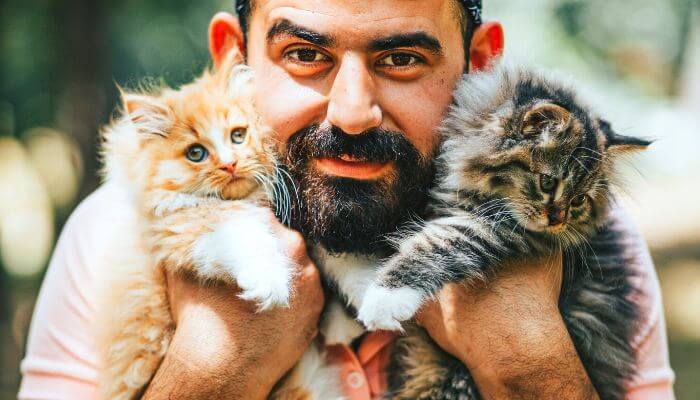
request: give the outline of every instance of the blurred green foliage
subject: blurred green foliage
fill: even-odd
[[[622,77],[631,75],[637,82],[655,90],[657,94],[672,95],[677,93],[681,70],[686,57],[694,7],[700,3],[696,0],[637,0],[633,2],[616,0],[563,0],[555,3],[554,12],[562,29],[571,40],[570,44],[580,50],[584,55],[597,59],[599,65],[613,69]]]
[[[232,1],[210,0],[189,1],[179,0],[164,1],[160,0],[146,1],[127,0],[115,2],[100,0],[4,0],[0,6],[0,134],[18,137],[27,129],[37,126],[53,126],[68,132],[78,143],[85,156],[88,173],[84,193],[94,189],[95,151],[98,125],[107,121],[117,100],[116,84],[136,87],[146,76],[157,77],[172,85],[187,81],[207,63],[206,32],[209,19],[217,10],[233,10]]]

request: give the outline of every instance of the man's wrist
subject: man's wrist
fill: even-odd
[[[568,398],[575,399],[598,399],[597,394],[583,366],[564,323],[558,311],[544,310],[533,318],[519,318],[515,324],[494,329],[480,329],[479,337],[474,336],[467,338],[459,348],[457,358],[468,367],[485,398],[542,399]]]
[[[242,349],[229,332],[224,322],[210,310],[202,308],[195,310],[189,310],[182,317],[163,361],[147,390],[143,398],[148,400],[159,399],[208,399],[215,398],[265,400],[276,382],[274,378],[255,365],[258,361],[247,349]]]

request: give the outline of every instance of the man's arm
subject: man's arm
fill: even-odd
[[[418,319],[440,346],[457,357],[470,368],[481,391],[488,398],[597,398],[592,385],[577,355],[558,308],[562,268],[559,259],[552,262],[535,261],[504,266],[504,271],[488,288],[468,289],[460,285],[450,285],[441,293],[439,301],[427,304]],[[626,232],[626,245],[633,255],[631,268],[635,270],[639,292],[635,302],[640,306],[641,314],[637,336],[631,340],[637,356],[637,372],[627,391],[627,399],[673,400],[674,396],[672,387],[674,376],[670,367],[660,291],[658,281],[646,243],[624,210],[618,207],[611,215],[618,227]]]
[[[217,398],[213,393],[221,393],[223,398],[263,399],[279,377],[295,363],[315,333],[323,301],[323,296],[318,273],[306,254],[303,239],[297,234],[280,227],[281,239],[301,270],[296,277],[290,306],[257,314],[249,303],[238,299],[236,288],[221,286],[201,286],[183,277],[171,277],[169,290],[177,328],[172,344],[145,397],[155,399],[171,396],[178,399]],[[100,368],[99,351],[94,335],[99,308],[98,278],[105,269],[113,267],[104,256],[112,244],[120,242],[120,222],[130,214],[124,208],[130,198],[117,187],[108,184],[102,186],[79,206],[68,221],[56,247],[35,308],[26,355],[21,367],[23,377],[18,398],[23,399],[46,399],[65,400],[97,398],[98,377]]]
[[[457,284],[450,284],[440,293],[439,301],[428,303],[419,315],[419,321],[441,347],[461,360],[470,370],[484,398],[533,399],[598,399],[597,395],[579,358],[558,309],[558,299],[561,285],[562,269],[561,258],[504,266],[503,271],[487,288],[470,288]]]
[[[307,254],[303,239],[298,233],[287,230],[279,226],[278,234],[300,269],[295,277],[289,307],[273,309],[258,313],[255,304],[237,298],[238,288],[223,285],[203,286],[185,276],[173,275],[168,277],[169,298],[176,325],[175,335],[164,359],[143,398],[148,400],[159,399],[266,399],[277,382],[294,366],[317,333],[318,320],[323,306],[323,294],[317,269]]]
[[[311,263],[297,277],[295,283],[295,294],[291,297],[290,308],[279,308],[256,314],[255,304],[235,298],[238,289],[222,285],[204,288],[186,277],[174,276],[169,277],[171,298],[177,295],[177,327],[175,335],[164,360],[145,394],[144,399],[209,399],[216,398],[239,399],[266,399],[273,387],[297,361],[316,333],[317,322],[323,302],[318,273]]]

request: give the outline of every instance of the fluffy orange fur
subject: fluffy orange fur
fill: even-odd
[[[103,354],[100,382],[101,397],[107,399],[133,399],[141,393],[156,371],[169,345],[174,328],[168,305],[164,270],[187,271],[203,280],[236,281],[243,290],[242,297],[258,302],[260,309],[286,304],[289,293],[288,285],[292,269],[282,251],[275,247],[276,239],[269,225],[269,188],[273,183],[276,169],[270,133],[255,114],[250,94],[251,74],[242,64],[240,55],[234,54],[217,71],[208,71],[195,81],[176,90],[168,89],[147,93],[123,93],[123,115],[103,130],[106,179],[121,185],[131,194],[133,217],[123,222],[124,241],[114,246],[114,254],[109,255],[115,266],[103,276],[101,292],[104,296],[101,306],[98,338]],[[206,154],[201,160],[188,156],[194,146],[200,149],[195,155]],[[252,237],[236,248],[237,238],[250,233]],[[238,250],[245,258],[236,258]]]

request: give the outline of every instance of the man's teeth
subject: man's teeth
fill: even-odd
[[[347,155],[343,155],[338,158],[340,159],[347,162],[364,162],[367,160],[354,157]]]

